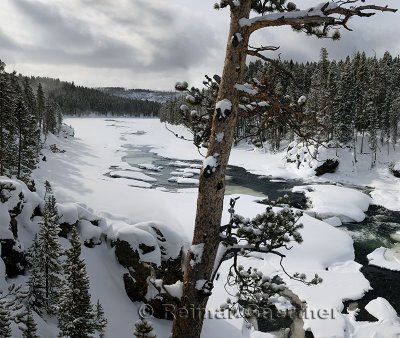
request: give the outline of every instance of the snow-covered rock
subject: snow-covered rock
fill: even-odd
[[[369,302],[365,307],[365,308],[370,314],[376,318],[381,322],[389,321],[396,321],[400,323],[399,318],[397,315],[397,313],[387,300],[381,297],[379,297]],[[400,336],[400,331],[399,334]]]
[[[323,219],[334,217],[338,217],[343,222],[362,222],[366,216],[364,212],[368,210],[369,205],[372,204],[372,200],[368,195],[353,189],[332,185],[310,185],[306,186],[297,186],[292,189],[292,192],[297,193],[303,193],[312,203],[311,211],[315,212],[317,217]]]
[[[395,271],[400,271],[400,246],[399,244],[390,249],[382,247],[377,248],[371,253],[367,256],[370,265],[372,265],[384,268]]]

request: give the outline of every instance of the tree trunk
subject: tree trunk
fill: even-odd
[[[249,31],[247,26],[241,27],[239,23],[240,18],[249,18],[251,6],[251,0],[241,0],[240,5],[231,8],[231,20],[224,66],[217,101],[228,100],[232,103],[231,113],[224,118],[218,118],[217,109],[214,113],[212,128],[207,156],[217,156],[218,164],[215,171],[209,175],[203,170],[200,177],[199,191],[194,233],[192,245],[203,245],[203,254],[197,259],[191,249],[186,256],[186,267],[184,277],[183,295],[181,301],[181,311],[176,312],[173,325],[173,338],[200,338],[208,295],[196,289],[196,282],[202,280],[211,281],[212,277],[215,259],[220,241],[219,236],[225,188],[225,173],[232,145],[234,132],[238,113],[238,94],[234,86],[243,81],[249,37]],[[222,142],[217,142],[214,136],[218,133],[225,133]]]

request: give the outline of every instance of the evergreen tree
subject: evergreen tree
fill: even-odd
[[[354,117],[354,101],[355,103],[354,81],[350,59],[348,57],[343,64],[343,69],[338,93],[341,99],[339,106],[339,113],[340,115],[337,127],[338,129],[336,133],[340,142],[344,143],[348,143],[353,139]]]
[[[81,250],[81,243],[76,228],[72,228],[70,242],[71,248],[66,251],[66,261],[64,267],[64,272],[66,280],[66,284],[61,295],[59,313],[58,311],[60,332],[59,337],[82,338],[86,338],[95,332],[96,328],[95,315],[92,308],[89,290],[89,280],[86,271],[84,260],[80,258]]]
[[[45,108],[45,97],[41,83],[39,83],[38,86],[36,95],[37,111],[36,118],[38,121],[39,130],[42,131],[43,119]]]
[[[29,181],[31,172],[34,168],[37,162],[38,146],[38,141],[40,136],[36,116],[36,102],[35,97],[26,77],[24,84],[23,93],[17,85],[16,89],[16,99],[15,114],[17,127],[18,141],[18,162],[17,177],[23,179],[28,182]]]
[[[95,328],[98,333],[100,338],[104,338],[105,329],[107,325],[107,320],[104,315],[104,311],[102,306],[98,300],[95,307]]]
[[[21,178],[25,174],[28,178],[30,173],[27,169],[33,168],[29,164],[25,167],[24,165],[27,160],[31,159],[36,155],[36,151],[27,143],[30,141],[26,141],[26,119],[28,112],[23,99],[22,93],[18,93],[15,110],[15,114],[17,122],[16,128],[17,130],[17,163],[16,174],[17,178]],[[24,174],[22,169],[24,167],[25,168]],[[24,156],[27,155],[27,157]]]
[[[12,87],[11,88],[10,76],[5,71],[5,65],[0,59],[0,176],[7,175],[11,175],[13,164],[13,159],[15,155],[14,150],[15,150],[13,115],[14,105]]]
[[[25,338],[40,338],[37,334],[37,326],[34,320],[31,308],[28,304],[26,311],[26,314],[24,320],[23,319],[25,326],[22,331],[22,337]]]
[[[156,338],[156,336],[153,330],[153,328],[150,322],[142,318],[140,318],[140,320],[135,323],[135,325],[134,336],[137,338]]]
[[[58,113],[58,109],[57,105],[54,101],[50,100],[48,100],[46,104],[45,110],[44,113],[44,124],[43,129],[44,127],[44,132],[47,136],[47,133],[56,133],[59,128],[58,127],[59,118]]]
[[[369,124],[367,128],[369,133],[369,144],[371,151],[372,156],[371,159],[371,167],[374,167],[376,162],[376,156],[378,145],[378,139],[379,122],[378,97],[379,96],[378,89],[379,88],[378,83],[379,79],[378,72],[378,62],[376,58],[375,58],[370,61],[369,66],[369,86],[366,95],[366,99],[365,114],[368,116]]]
[[[394,148],[396,144],[398,137],[398,126],[400,119],[400,96],[398,93],[396,97],[393,101],[392,101],[390,109],[390,118],[391,132],[390,130],[391,136],[391,141],[393,145]]]
[[[367,60],[365,52],[357,53],[355,57],[353,62],[353,66],[355,71],[355,85],[354,83],[355,91],[355,112],[354,116],[355,122],[355,131],[362,134],[360,150],[361,155],[363,152],[364,142],[364,138],[365,134],[368,124],[368,117],[366,113],[365,106],[367,101],[366,92],[368,87],[367,82],[368,75]]]
[[[0,298],[0,338],[10,338],[12,333],[11,330],[11,314],[9,309],[9,305],[6,298]]]
[[[46,200],[43,212],[43,220],[38,234],[31,250],[30,257],[31,275],[28,282],[30,289],[30,303],[33,309],[40,313],[44,311],[50,315],[56,314],[59,301],[61,282],[60,276],[62,272],[60,257],[62,253],[61,247],[58,238],[59,228],[58,221],[58,217],[55,198],[52,193],[50,184],[46,181]]]
[[[338,123],[339,117],[340,98],[338,94],[338,90],[340,83],[340,76],[336,61],[332,61],[329,67],[329,73],[327,83],[326,94],[326,101],[329,102],[326,107],[326,115],[324,118],[324,124],[326,127],[327,137],[329,141],[334,138],[338,138],[336,127]]]

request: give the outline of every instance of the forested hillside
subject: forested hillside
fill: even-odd
[[[179,93],[172,91],[163,91],[143,89],[127,89],[120,87],[102,87],[98,89],[108,94],[124,98],[140,100],[151,101],[163,103],[176,97]]]
[[[62,120],[62,113],[60,108],[52,98],[46,96],[40,83],[36,86],[33,85],[29,78],[18,76],[14,73],[5,73],[5,65],[0,59],[0,176],[15,176],[25,181],[29,181],[31,172],[38,161],[38,155],[41,149],[43,140],[48,133],[55,133],[60,131]]]
[[[387,51],[382,58],[368,57],[363,51],[339,61],[329,59],[327,50],[322,48],[319,62],[300,63],[291,61],[281,61],[265,62],[258,60],[249,64],[247,68],[246,79],[249,84],[247,89],[239,91],[242,96],[236,132],[236,141],[243,139],[251,140],[256,146],[261,146],[267,141],[271,150],[279,150],[282,140],[306,140],[316,143],[329,142],[330,146],[348,146],[356,147],[356,138],[360,138],[357,153],[371,152],[375,155],[379,147],[386,146],[388,152],[395,148],[398,138],[398,126],[400,118],[400,57],[394,57]],[[193,130],[195,120],[198,129],[198,119],[203,122],[202,134],[209,124],[209,112],[213,111],[215,89],[218,87],[218,76],[214,80],[205,81],[209,88],[201,91],[190,89],[191,95],[165,103],[160,112],[160,119],[175,124],[183,123]],[[250,95],[253,89],[257,90],[257,95]]]
[[[144,100],[119,97],[109,94],[97,89],[89,88],[82,86],[77,86],[73,83],[61,81],[57,79],[42,77],[30,77],[30,81],[35,88],[41,83],[45,92],[60,108],[64,115],[75,116],[84,116],[89,114],[119,116],[156,116],[160,107],[160,103]]]

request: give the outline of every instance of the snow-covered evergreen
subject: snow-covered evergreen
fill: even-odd
[[[43,210],[43,220],[30,252],[29,259],[31,272],[28,283],[30,290],[29,302],[33,309],[39,313],[46,313],[49,315],[53,315],[57,314],[62,284],[62,280],[61,276],[62,272],[61,257],[63,253],[59,242],[58,235],[60,229],[58,223],[59,218],[56,206],[56,201],[51,189],[50,184],[46,181],[46,189],[45,202]]]
[[[89,280],[87,275],[85,263],[81,257],[81,245],[79,236],[75,227],[71,232],[70,241],[71,247],[66,252],[66,259],[64,267],[64,273],[66,282],[62,290],[59,302],[60,305],[58,311],[60,333],[58,337],[80,338],[84,338],[89,336],[97,330],[96,315],[93,310],[89,288]]]

